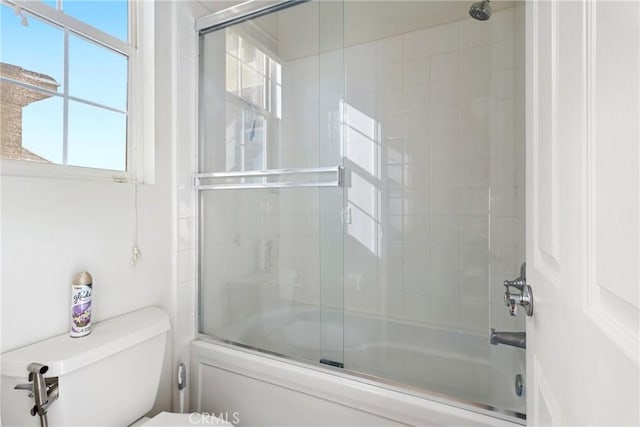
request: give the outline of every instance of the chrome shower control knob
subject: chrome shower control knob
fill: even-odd
[[[532,316],[533,312],[533,296],[531,288],[529,285],[524,285],[522,288],[521,294],[511,294],[506,283],[507,290],[505,292],[504,299],[506,304],[509,308],[509,313],[512,317],[517,315],[517,306],[519,305],[523,307],[527,316]]]
[[[505,280],[503,284],[505,287],[505,292],[504,299],[505,303],[509,308],[509,313],[512,317],[517,315],[517,306],[519,305],[523,307],[527,316],[532,316],[533,312],[533,294],[530,286],[526,282],[526,266],[524,263],[521,268],[521,276],[513,280]],[[510,288],[515,288],[521,293],[517,294],[511,293]]]

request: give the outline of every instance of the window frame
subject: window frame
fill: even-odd
[[[44,177],[114,181],[119,182],[144,182],[151,183],[155,181],[153,164],[154,150],[153,144],[154,126],[154,95],[155,77],[153,47],[154,47],[153,2],[128,0],[128,41],[120,39],[50,6],[39,0],[0,0],[2,5],[12,8],[17,7],[51,25],[61,29],[65,33],[64,66],[64,93],[61,98],[69,100],[68,89],[68,37],[73,34],[97,45],[128,57],[127,77],[126,134],[126,171],[96,168],[92,167],[9,159],[0,159],[0,176]]]

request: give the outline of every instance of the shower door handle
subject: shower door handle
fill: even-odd
[[[297,168],[239,171],[204,173],[197,173],[193,175],[194,188],[199,191],[202,190],[219,190],[228,189],[232,190],[243,189],[263,189],[268,188],[275,189],[279,188],[320,187],[345,187],[346,176],[343,166],[327,167]],[[280,177],[310,176],[318,175],[318,179],[309,181],[304,180],[300,181],[268,181],[269,178]],[[329,176],[333,175],[333,180],[320,179],[319,176]],[[260,178],[263,181],[255,181]]]

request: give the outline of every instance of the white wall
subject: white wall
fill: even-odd
[[[34,178],[2,177],[2,264],[3,319],[2,352],[65,332],[69,326],[69,304],[71,279],[75,273],[84,270],[91,272],[94,278],[93,319],[98,321],[151,304],[169,308],[168,293],[171,282],[171,237],[169,177],[159,179],[155,185],[145,185],[139,187],[139,247],[143,256],[136,268],[129,265],[133,235],[133,188],[131,184]],[[160,147],[158,163],[167,167],[166,147]]]

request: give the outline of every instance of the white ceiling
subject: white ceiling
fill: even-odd
[[[204,6],[208,10],[213,13],[236,5],[245,2],[242,0],[197,0],[197,2]]]
[[[469,18],[468,12],[471,5],[475,0],[464,1],[460,0],[438,1],[413,1],[387,0],[385,1],[346,1],[344,7],[345,29],[345,38],[352,44],[383,38],[423,28],[431,27]],[[491,8],[495,11],[513,6],[514,1],[494,0],[490,2]]]

